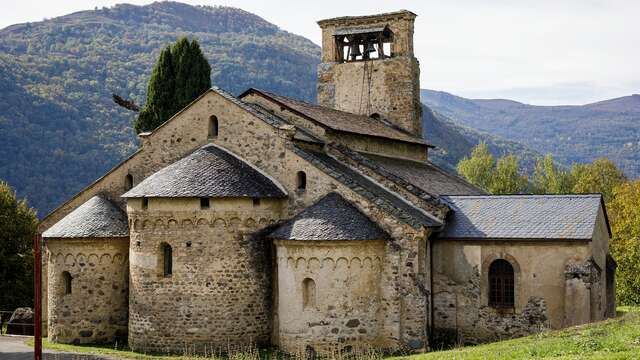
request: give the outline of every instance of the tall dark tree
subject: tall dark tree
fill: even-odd
[[[37,228],[37,219],[35,211],[27,205],[26,200],[18,200],[15,193],[7,183],[0,181],[0,310],[10,310],[23,306],[32,306],[33,298],[33,264],[32,241]]]
[[[181,38],[171,47],[167,47],[161,52],[160,57],[154,68],[153,72],[148,84],[147,101],[144,108],[140,113],[134,125],[137,133],[153,130],[191,102],[205,91],[211,87],[211,68],[196,40],[190,41],[186,38]]]
[[[161,51],[160,56],[154,68],[148,84],[146,104],[140,113],[134,125],[134,127],[137,133],[153,130],[165,121],[175,113],[174,96],[175,98],[175,76],[171,48],[167,47]]]

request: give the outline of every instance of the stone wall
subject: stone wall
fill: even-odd
[[[71,343],[108,343],[117,341],[126,342],[128,313],[128,238],[107,238],[103,239],[47,239],[48,251],[48,336],[50,342]],[[68,272],[71,278],[71,293],[66,293],[63,272]]]
[[[201,352],[268,344],[272,330],[271,313],[271,272],[270,247],[264,239],[253,234],[278,220],[280,215],[280,200],[263,199],[256,206],[250,198],[226,199],[211,199],[209,210],[199,210],[199,199],[166,199],[150,198],[147,210],[141,210],[141,199],[130,199],[128,204],[131,232],[131,267],[129,345],[135,351],[181,352],[185,350]],[[163,243],[172,247],[172,274],[165,277],[163,265]]]
[[[317,87],[319,104],[344,111],[368,116],[376,114],[414,135],[420,137],[422,133],[421,114],[421,109],[419,97],[419,66],[417,60],[412,56],[398,56],[386,59],[341,63],[321,63],[318,67],[318,83]]]
[[[590,318],[590,309],[566,299],[566,269],[569,264],[584,264],[591,256],[590,243],[583,241],[497,241],[487,240],[435,240],[433,244],[433,280],[434,324],[433,337],[437,342],[476,343],[526,335],[547,328],[562,328],[566,323],[566,314]],[[488,295],[488,268],[495,259],[505,259],[513,266],[515,275],[515,305],[513,309],[495,309],[489,306]]]
[[[365,351],[373,347],[383,348],[390,345],[384,341],[383,321],[384,315],[381,305],[381,277],[383,266],[385,245],[384,241],[288,241],[280,240],[276,241],[278,274],[279,325],[278,334],[280,348],[292,353],[317,352],[328,353]],[[307,281],[312,281],[313,290],[305,289]],[[313,294],[304,294],[310,290]]]

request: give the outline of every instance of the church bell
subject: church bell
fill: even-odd
[[[368,59],[370,55],[370,53],[375,52],[376,52],[376,50],[373,41],[372,42],[371,40],[367,42],[367,45],[364,51],[364,53],[363,58]]]
[[[362,55],[361,51],[360,53],[360,47],[358,43],[351,45],[350,52],[351,59],[355,61],[356,57]]]

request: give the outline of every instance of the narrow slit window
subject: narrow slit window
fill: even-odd
[[[130,190],[133,186],[133,177],[131,174],[127,174],[125,178],[125,189],[126,191]]]
[[[208,198],[200,198],[200,208],[203,209],[209,209],[210,207],[210,199]]]
[[[303,309],[311,309],[316,307],[316,286],[315,281],[309,278],[303,280]]]
[[[72,278],[69,272],[65,271],[63,272],[62,273],[62,278],[63,282],[64,294],[71,294],[72,292]]]
[[[306,173],[303,171],[299,171],[297,174],[297,189],[300,190],[305,190],[307,185]]]
[[[172,249],[170,245],[165,243],[162,245],[163,259],[163,273],[164,277],[168,277],[172,275]]]
[[[254,208],[255,207],[261,206],[260,205],[261,201],[260,198],[253,198],[252,200]]]
[[[496,308],[510,308],[514,307],[514,271],[512,265],[507,261],[503,259],[498,259],[491,263],[489,270],[489,305]]]
[[[208,135],[209,138],[213,138],[218,136],[218,121],[217,116],[213,115],[209,118]]]
[[[147,210],[148,209],[149,199],[147,197],[143,197],[142,200],[142,208],[143,210]]]

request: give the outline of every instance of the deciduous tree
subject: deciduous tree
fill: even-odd
[[[37,225],[36,211],[29,207],[26,200],[18,200],[15,193],[7,183],[0,181],[0,310],[11,310],[21,306],[32,306],[33,298],[33,263],[32,244]]]
[[[571,173],[574,183],[572,191],[575,193],[601,193],[607,202],[611,200],[613,195],[613,189],[617,186],[622,184],[628,180],[623,172],[612,162],[605,158],[599,158],[588,164],[574,164]]]
[[[619,303],[627,305],[640,305],[640,205],[640,180],[618,185],[612,191],[612,198],[607,207],[613,237],[610,242],[610,250],[618,265],[616,277],[616,291]]]
[[[532,192],[538,194],[564,194],[571,193],[574,185],[573,178],[570,172],[560,169],[555,162],[553,157],[550,153],[541,158],[537,159],[532,180]]]
[[[489,187],[489,191],[494,194],[516,194],[524,192],[528,186],[528,180],[526,176],[521,174],[519,170],[519,163],[517,157],[511,154],[509,154],[499,159],[496,164],[495,169],[493,169]]]
[[[471,183],[485,190],[489,190],[491,182],[491,178],[492,172],[495,162],[494,158],[489,151],[488,145],[481,141],[473,150],[470,157],[465,157],[458,163],[457,168],[458,173],[468,180]]]

